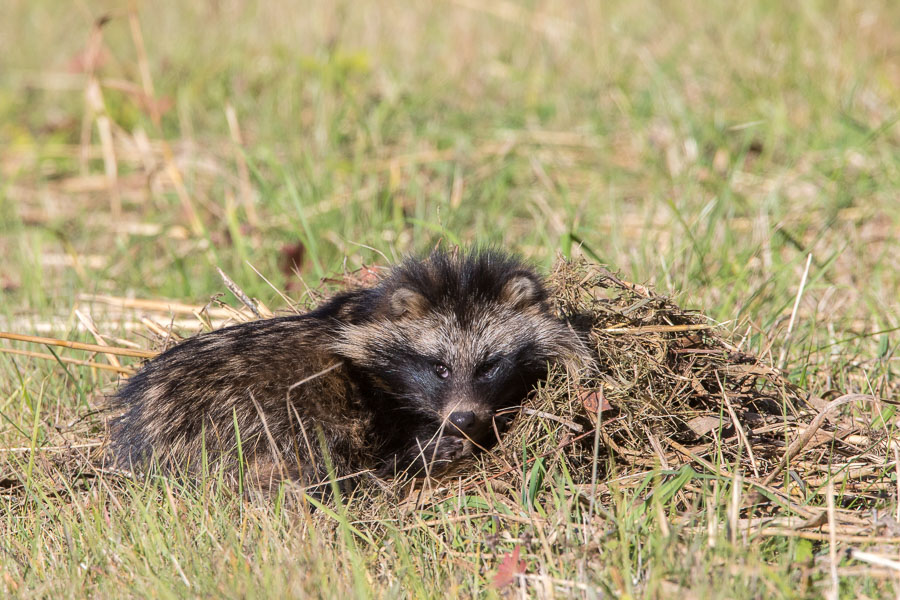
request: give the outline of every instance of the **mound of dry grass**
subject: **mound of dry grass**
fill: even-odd
[[[645,484],[649,475],[661,483],[690,465],[696,472],[737,482],[741,493],[732,500],[732,525],[758,532],[827,539],[824,532],[808,530],[825,524],[825,512],[810,507],[809,499],[826,493],[826,482],[842,485],[844,506],[853,507],[832,514],[832,528],[840,535],[874,535],[880,526],[874,521],[859,518],[859,511],[893,494],[887,455],[898,450],[884,429],[875,428],[846,405],[879,402],[875,397],[857,394],[839,395],[830,402],[802,391],[762,357],[743,351],[723,330],[701,314],[687,309],[643,286],[623,281],[604,267],[583,261],[559,262],[550,278],[554,304],[589,340],[597,361],[579,373],[557,369],[532,397],[497,448],[480,458],[478,469],[466,464],[457,469],[454,486],[427,490],[432,494],[410,496],[418,508],[466,491],[517,493],[532,486],[538,470],[544,478],[552,469],[564,474],[578,496],[592,506],[609,497],[611,479],[619,489]],[[695,507],[701,487],[689,485],[681,487],[675,501],[680,511]],[[769,515],[765,523],[753,519],[754,514]]]

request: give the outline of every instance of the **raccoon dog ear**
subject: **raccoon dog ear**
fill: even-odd
[[[501,291],[501,297],[502,301],[518,309],[524,308],[537,302],[541,296],[539,284],[531,277],[521,274],[515,276],[505,283]]]
[[[425,297],[421,294],[407,287],[400,287],[392,292],[389,301],[390,313],[393,318],[408,317],[419,317],[427,313],[428,303]]]

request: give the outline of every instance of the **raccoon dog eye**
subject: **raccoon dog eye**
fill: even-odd
[[[495,359],[480,365],[476,370],[476,377],[483,379],[488,379],[494,376],[500,370],[501,362],[499,359]]]
[[[441,363],[437,362],[433,366],[435,372],[441,379],[445,379],[449,377],[450,373],[450,369],[445,365]]]

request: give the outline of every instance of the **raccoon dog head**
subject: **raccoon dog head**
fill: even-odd
[[[548,363],[577,354],[579,340],[566,324],[555,318],[548,307],[546,291],[539,276],[519,261],[499,252],[483,251],[460,255],[439,252],[422,261],[410,260],[395,268],[385,280],[368,292],[366,316],[342,327],[332,349],[370,377],[373,384],[395,400],[399,424],[405,413],[418,415],[417,421],[433,422],[435,433],[443,427],[443,434],[468,438],[478,444],[491,441],[496,420],[502,427],[510,417],[497,417],[497,412],[518,406],[537,382],[547,375]]]

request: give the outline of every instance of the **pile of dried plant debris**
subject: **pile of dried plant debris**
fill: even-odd
[[[500,445],[480,460],[483,469],[460,469],[457,473],[478,473],[462,480],[462,490],[485,486],[507,491],[528,489],[527,475],[538,469],[564,471],[585,502],[603,504],[613,480],[619,489],[644,485],[650,476],[660,481],[688,470],[737,483],[732,526],[749,532],[827,540],[829,527],[823,499],[832,485],[840,485],[845,508],[830,512],[830,528],[850,539],[874,539],[886,526],[860,510],[877,506],[898,492],[892,479],[898,446],[884,427],[872,428],[870,421],[854,416],[853,405],[880,401],[868,394],[836,394],[828,401],[802,391],[768,362],[732,343],[716,324],[697,312],[682,309],[672,301],[643,286],[623,281],[604,267],[584,261],[559,262],[549,279],[557,310],[587,332],[597,363],[585,373],[556,371],[529,401]],[[688,510],[701,490],[691,484],[679,490],[677,510]]]

